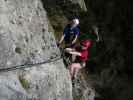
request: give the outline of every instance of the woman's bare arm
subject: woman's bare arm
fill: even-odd
[[[70,54],[78,56],[81,56],[81,53],[80,52],[72,51],[68,53],[70,53]]]
[[[67,52],[71,52],[76,50],[71,48],[70,48],[66,48],[65,51]]]

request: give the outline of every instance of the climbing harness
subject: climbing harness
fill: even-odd
[[[63,58],[59,55],[58,56],[54,57],[51,59],[46,60],[41,62],[35,63],[31,63],[19,65],[13,66],[12,67],[4,68],[0,69],[0,72],[6,72],[15,70],[20,69],[28,68],[35,67],[35,66],[44,64],[54,62],[59,60]]]

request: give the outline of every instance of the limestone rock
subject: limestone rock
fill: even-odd
[[[83,71],[80,71],[77,76],[73,81],[73,99],[76,100],[95,100],[96,94],[95,89],[93,88],[91,80],[88,81],[89,77],[87,80],[85,77],[83,73]]]
[[[44,10],[40,1],[41,0],[29,0],[27,1],[23,0],[17,1],[19,0],[6,0],[8,1],[1,0],[0,3],[0,49],[0,66],[3,67],[7,67],[22,64],[30,62],[37,62],[45,60],[50,58],[59,54],[59,50],[57,49],[55,40],[53,34],[49,29],[49,23],[46,12]]]
[[[71,0],[73,3],[78,4],[79,4],[79,5],[83,11],[87,11],[87,9],[86,4],[84,0]]]
[[[52,30],[50,30],[51,25],[50,25],[48,17],[47,19],[47,14],[43,6],[41,0],[1,0],[0,3],[0,67],[1,69],[6,68],[12,68],[12,67],[17,65],[18,66],[22,64],[37,63],[42,62],[60,55],[59,49],[57,48],[55,39]],[[0,72],[0,100],[72,100],[72,89],[68,71],[65,68],[62,60],[60,58],[60,60],[45,64],[40,65],[32,66],[32,68],[27,68],[23,70],[19,70],[7,72]]]

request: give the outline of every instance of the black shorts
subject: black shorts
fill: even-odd
[[[87,65],[86,64],[85,62],[80,62],[81,67],[83,68]]]
[[[83,69],[86,65],[86,62],[81,61],[77,59],[76,58],[75,63],[80,63],[80,64]]]
[[[65,41],[65,45],[66,49],[68,47],[70,47],[71,43],[70,41]]]

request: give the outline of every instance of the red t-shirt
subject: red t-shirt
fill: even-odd
[[[81,55],[80,57],[79,55],[79,60],[83,61],[84,62],[88,60],[88,50],[82,50],[84,51],[80,51]]]
[[[82,50],[78,47],[77,46],[76,50],[81,53],[81,56],[77,56],[77,60],[78,59],[83,62],[87,61],[89,57],[89,53],[87,48],[87,50]]]

